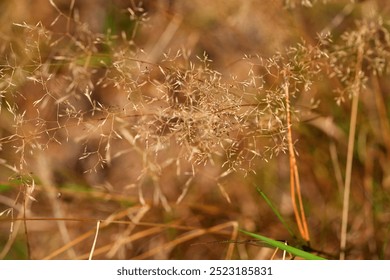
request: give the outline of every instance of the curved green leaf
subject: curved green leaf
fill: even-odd
[[[242,230],[240,230],[241,232],[259,240],[260,240],[271,246],[275,247],[288,252],[299,257],[301,257],[308,260],[325,260],[325,258],[320,257],[316,255],[312,254],[296,248],[285,244],[285,243],[271,239],[261,235],[256,234]]]

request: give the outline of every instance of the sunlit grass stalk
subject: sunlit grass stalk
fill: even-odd
[[[96,231],[92,247],[90,252],[89,259],[89,260],[93,260],[92,259],[96,245],[97,240],[99,231],[99,229],[101,221],[99,220],[98,219],[96,227]]]
[[[291,116],[289,85],[288,78],[286,71],[285,72],[285,82],[284,86],[286,106],[287,131],[288,147],[289,152],[290,172],[290,189],[293,208],[297,223],[298,229],[303,239],[308,242],[310,241],[309,233],[304,210],[303,206],[301,190],[300,185],[299,174],[296,161],[295,153],[293,145]]]

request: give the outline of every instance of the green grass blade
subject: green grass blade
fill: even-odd
[[[259,240],[260,240],[271,246],[275,247],[288,252],[296,256],[309,260],[325,260],[325,258],[320,257],[316,255],[312,254],[296,248],[285,244],[282,242],[271,239],[261,235],[256,234],[242,230],[239,231],[241,232]]]
[[[292,230],[283,218],[279,212],[274,206],[272,203],[264,193],[259,187],[256,187],[257,192],[259,193],[268,205],[272,210],[283,225],[287,230],[292,237],[296,237],[296,236]]]

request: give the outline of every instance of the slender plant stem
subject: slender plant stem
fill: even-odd
[[[96,227],[96,231],[92,247],[90,252],[89,259],[89,260],[93,260],[92,259],[94,253],[97,240],[100,226],[101,221],[99,220],[98,219]]]
[[[24,185],[24,191],[25,193],[23,197],[23,218],[24,228],[26,240],[27,252],[27,256],[30,261],[31,259],[31,247],[30,242],[29,235],[26,218],[26,213],[28,206],[28,197],[27,192],[28,186]]]
[[[286,107],[287,131],[287,135],[289,150],[290,172],[290,189],[293,208],[297,223],[298,229],[302,237],[305,241],[309,242],[310,238],[304,210],[301,191],[299,178],[299,174],[297,166],[293,144],[293,141],[291,127],[292,126],[291,122],[290,101],[288,83],[288,78],[285,72],[285,91]]]
[[[340,259],[343,260],[345,259],[345,253],[347,237],[347,231],[349,208],[351,185],[352,172],[353,160],[353,153],[354,149],[356,128],[357,120],[359,97],[361,85],[361,78],[360,76],[362,68],[362,63],[364,51],[364,43],[361,39],[363,31],[362,29],[360,38],[361,42],[359,42],[357,54],[357,60],[355,70],[354,86],[354,90],[352,100],[352,107],[351,111],[350,124],[348,144],[347,156],[346,171],[344,189],[343,200],[342,219],[340,241]]]

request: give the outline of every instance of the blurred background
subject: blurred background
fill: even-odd
[[[390,40],[388,36],[390,4],[386,0],[346,1],[235,1],[204,1],[54,0],[1,0],[0,5],[1,66],[0,71],[1,106],[0,119],[0,253],[1,259],[87,259],[95,239],[94,259],[281,259],[282,253],[253,242],[228,243],[250,239],[236,231],[240,228],[278,240],[286,240],[294,247],[298,244],[257,191],[256,186],[264,192],[298,236],[290,195],[289,157],[284,145],[285,132],[270,121],[269,135],[249,145],[265,155],[236,160],[229,169],[230,154],[216,144],[187,146],[188,140],[174,142],[169,136],[187,122],[183,115],[176,116],[177,108],[187,108],[180,96],[169,100],[169,94],[181,94],[177,87],[189,84],[197,90],[209,91],[207,98],[220,105],[234,101],[236,97],[226,99],[218,94],[238,90],[254,77],[265,79],[266,93],[278,88],[279,78],[273,78],[273,66],[261,68],[281,54],[294,61],[301,50],[302,57],[320,44],[320,34],[330,34],[330,40],[323,45],[324,53],[333,58],[334,65],[322,63],[309,89],[292,97],[294,114],[292,127],[305,209],[308,221],[312,249],[326,253],[324,257],[339,258],[341,222],[351,106],[348,76],[354,77],[353,36],[366,23],[368,31],[358,115],[354,151],[346,255],[348,259],[390,259],[389,235],[390,143],[387,57],[390,51]],[[207,62],[200,73],[194,65],[202,64],[206,53]],[[276,139],[278,143],[267,155],[267,149]],[[250,90],[260,90],[261,86],[251,86]],[[162,114],[151,119],[157,111]]]

